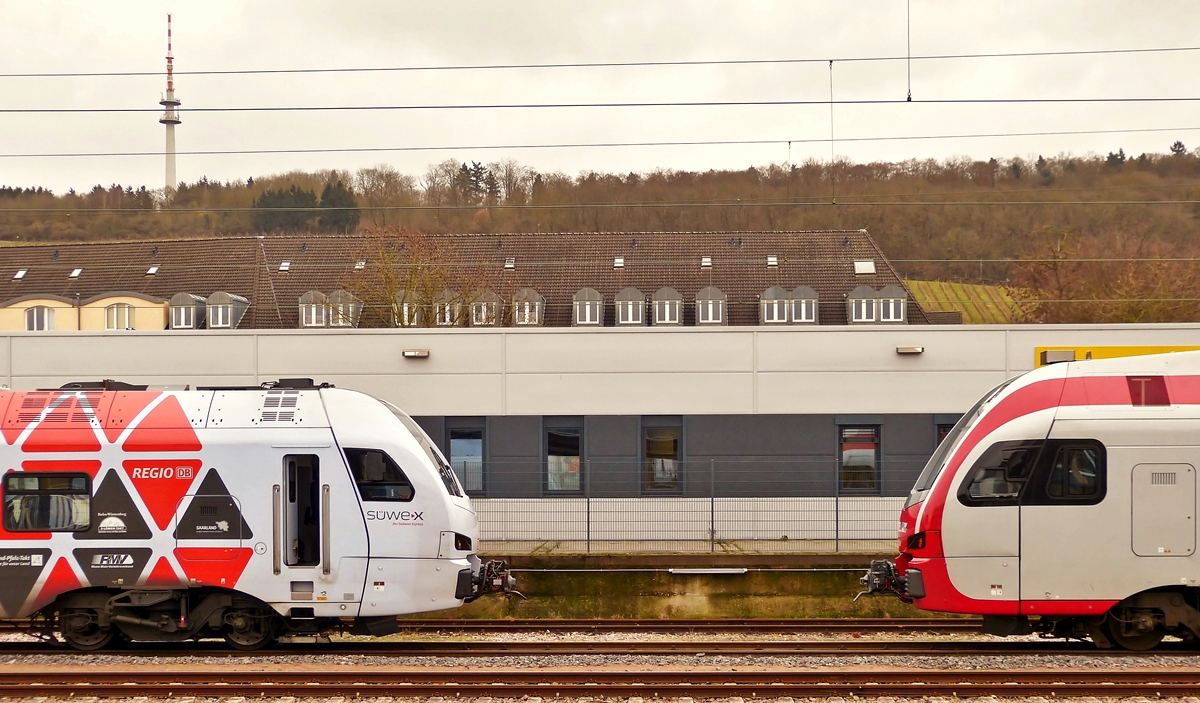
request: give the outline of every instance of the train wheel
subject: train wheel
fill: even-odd
[[[1152,649],[1158,645],[1166,635],[1166,631],[1155,619],[1153,611],[1142,610],[1136,611],[1127,608],[1111,610],[1105,620],[1104,627],[1105,633],[1113,643],[1124,649],[1134,651],[1144,651]]]
[[[116,634],[116,628],[102,628],[97,624],[95,611],[87,610],[70,610],[61,612],[59,620],[62,636],[69,646],[79,651],[95,651],[107,646],[113,639]]]
[[[275,637],[277,615],[273,611],[255,610],[230,612],[225,615],[226,628],[224,638],[227,644],[232,648],[245,651],[257,650],[267,646],[273,642]]]

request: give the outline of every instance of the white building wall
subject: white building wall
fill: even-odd
[[[962,412],[990,388],[1006,378],[1034,367],[1036,346],[1093,346],[1200,345],[1200,324],[1167,325],[1086,325],[972,326],[576,329],[312,330],[156,331],[8,333],[0,337],[0,381],[15,389],[54,387],[70,381],[110,379],[161,386],[254,384],[283,377],[308,377],[373,394],[395,403],[415,415],[533,415],[949,413]],[[897,355],[898,346],[924,346],[921,355]],[[428,359],[404,359],[403,350],[429,350]]]

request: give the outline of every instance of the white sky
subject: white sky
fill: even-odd
[[[173,12],[177,71],[200,70],[610,61],[837,57],[905,54],[905,1],[695,0],[528,0],[501,2],[362,0],[71,2],[0,0],[0,73],[159,70],[164,66],[165,14]],[[176,77],[183,122],[177,129],[178,150],[386,147],[678,140],[823,139],[829,135],[829,106],[284,113],[188,113],[188,107],[232,106],[711,100],[826,100],[829,68],[820,63],[799,65]],[[856,161],[1106,152],[1164,152],[1174,139],[1200,146],[1200,102],[1150,104],[840,106],[835,111],[836,136],[849,137],[1178,127],[1166,133],[838,143],[836,153]],[[912,52],[926,54],[1200,46],[1200,3],[1188,2],[912,0]],[[1200,51],[1160,54],[913,62],[913,98],[1155,96],[1199,96]],[[510,157],[541,170],[565,172],[743,168],[788,159],[787,145],[457,151],[394,153],[179,156],[179,179],[240,179],[297,169],[355,169],[384,162],[418,176],[428,164],[448,158],[489,162]],[[0,153],[155,151],[164,147],[157,113],[123,114],[0,115]],[[0,107],[158,107],[164,76],[95,78],[0,78]],[[163,187],[163,158],[0,158],[0,185],[88,189],[95,183]],[[835,95],[842,99],[903,99],[907,89],[904,62],[835,64]],[[829,158],[829,143],[793,144],[791,159]]]

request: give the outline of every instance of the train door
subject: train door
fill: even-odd
[[[1076,607],[1063,601],[1076,601],[1081,614],[1087,614],[1088,601],[1109,597],[1102,590],[1114,571],[1114,563],[1103,556],[1119,546],[1128,544],[1128,505],[1121,507],[1116,500],[1104,501],[1109,491],[1108,458],[1104,445],[1093,439],[1054,438],[1055,431],[1046,443],[1021,500],[1021,556],[1022,614],[1033,615]]]
[[[341,615],[345,613],[323,607],[319,604],[358,602],[361,598],[366,566],[366,535],[352,487],[340,467],[323,467],[318,454],[294,454],[284,456],[283,482],[276,494],[276,515],[275,572],[287,578],[290,586],[290,600],[312,605],[316,616]],[[293,607],[293,618],[307,612],[302,607]],[[336,520],[340,526],[337,531],[332,528]],[[352,529],[356,522],[360,529]]]

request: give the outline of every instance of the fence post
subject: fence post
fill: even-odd
[[[710,553],[715,553],[715,459],[710,458]]]
[[[835,553],[840,551],[840,495],[835,493]]]
[[[584,459],[584,478],[585,490],[586,512],[586,553],[590,554],[591,548],[591,534],[592,530],[591,515],[591,505],[590,484],[591,478],[590,463],[590,459]]]

